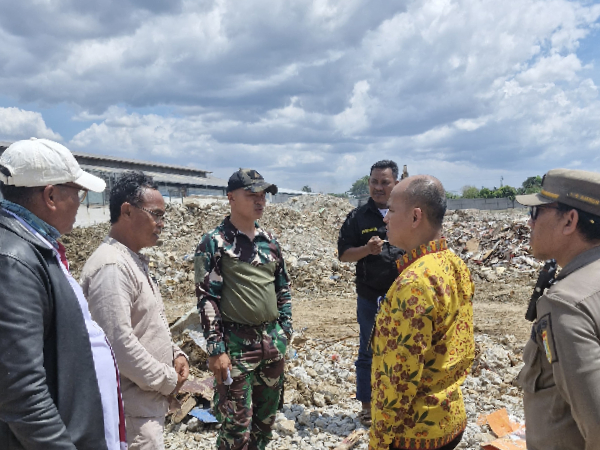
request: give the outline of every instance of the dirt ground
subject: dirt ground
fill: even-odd
[[[511,284],[476,281],[476,292],[473,304],[474,312],[474,328],[476,333],[482,333],[494,336],[514,335],[524,343],[529,338],[531,325],[524,317],[533,286],[528,280],[520,280]],[[340,296],[331,296],[315,298],[308,298],[296,295],[293,301],[293,310],[294,328],[298,331],[302,330],[307,337],[333,341],[358,337],[358,325],[356,321],[356,297]],[[171,323],[196,304],[195,299],[191,297],[179,302],[166,302],[165,306],[168,318]]]
[[[474,314],[474,328],[476,333],[483,333],[495,336],[514,335],[525,343],[530,334],[531,324],[524,319],[525,313],[532,288],[518,285],[504,285],[483,282],[476,285],[476,293],[473,304]],[[317,300],[296,299],[293,306],[294,328],[298,330],[305,328],[304,333],[311,338],[318,338],[326,340],[335,340],[358,335],[358,325],[356,321],[356,298],[328,297]]]

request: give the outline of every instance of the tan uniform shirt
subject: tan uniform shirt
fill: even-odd
[[[519,376],[519,381],[524,391],[527,445],[528,450],[584,450],[600,449],[600,246],[579,255],[563,268],[555,284],[537,301],[537,319],[532,329],[532,336],[524,350],[524,367]]]
[[[121,375],[121,386],[126,416],[141,417],[155,417],[164,416],[168,408],[167,396],[174,390],[177,382],[177,374],[173,366],[173,359],[183,353],[172,341],[168,324],[164,312],[164,307],[158,286],[149,275],[147,261],[114,239],[107,237],[85,264],[81,277],[81,285],[88,301],[92,317],[104,330],[115,354]]]

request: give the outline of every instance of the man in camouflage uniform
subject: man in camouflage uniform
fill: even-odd
[[[289,282],[280,248],[274,237],[260,228],[255,221],[262,217],[266,201],[265,192],[276,193],[277,187],[264,181],[263,177],[255,170],[241,169],[230,177],[226,191],[232,212],[218,227],[204,236],[197,248],[195,256],[195,276],[199,310],[209,353],[209,369],[214,373],[216,382],[214,404],[217,418],[222,425],[217,442],[220,450],[243,450],[264,449],[271,438],[271,430],[279,402],[283,381],[285,349],[292,332],[291,305]],[[228,371],[234,381],[227,385]]]

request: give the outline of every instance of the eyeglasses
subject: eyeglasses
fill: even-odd
[[[83,203],[86,198],[87,198],[88,190],[75,185],[68,184],[64,183],[66,184],[61,184],[56,186],[66,187],[77,190],[78,200],[79,198],[79,203]]]
[[[155,223],[157,224],[161,222],[164,223],[166,219],[166,213],[164,212],[158,212],[147,209],[132,203],[131,204],[132,206],[148,213],[151,215]]]
[[[531,220],[535,221],[538,217],[541,210],[545,208],[548,209],[559,209],[555,206],[543,205],[540,205],[536,206],[531,206],[529,212],[529,214],[531,218]]]

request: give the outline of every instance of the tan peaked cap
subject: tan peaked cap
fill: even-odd
[[[600,216],[600,173],[580,170],[562,169],[552,169],[545,174],[542,183],[542,189],[540,193],[527,195],[517,195],[516,200],[521,204],[528,206],[536,206],[555,202],[559,202],[598,216]]]

